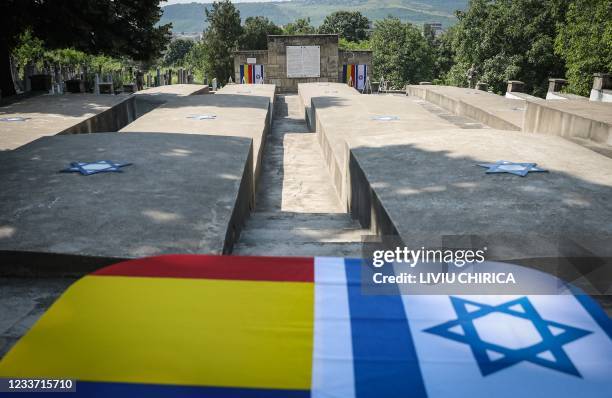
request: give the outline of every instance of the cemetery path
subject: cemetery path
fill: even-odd
[[[330,256],[361,257],[361,236],[369,234],[342,209],[315,135],[309,131],[303,116],[300,112],[296,95],[276,96],[274,122],[264,150],[262,170],[256,200],[256,205],[234,248],[233,254],[242,255],[303,256]]]

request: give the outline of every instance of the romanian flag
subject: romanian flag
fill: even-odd
[[[246,64],[242,64],[244,65],[240,65],[240,83],[251,84],[262,84],[264,81],[264,65]]]
[[[556,397],[607,397],[612,389],[612,347],[610,319],[588,295],[528,296],[437,296],[365,295],[360,288],[361,261],[338,258],[292,258],[172,255],[123,262],[94,272],[73,284],[0,362],[0,377],[27,378],[76,378],[76,393],[66,393],[66,397],[314,397],[364,398],[407,397],[508,397],[529,396]]]

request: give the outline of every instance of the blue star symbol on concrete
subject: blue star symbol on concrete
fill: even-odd
[[[522,177],[526,176],[530,172],[545,172],[549,171],[538,167],[536,163],[518,163],[502,160],[492,163],[488,163],[478,164],[478,166],[489,168],[486,172],[487,174],[498,173],[507,173],[517,175]]]
[[[89,162],[71,162],[70,167],[60,171],[63,172],[78,172],[84,175],[90,175],[98,173],[109,172],[122,172],[121,168],[127,166],[131,165],[131,163],[119,163],[107,160],[101,160],[103,161]]]
[[[489,305],[449,296],[458,318],[424,330],[426,332],[469,345],[483,376],[489,375],[525,361],[577,377],[582,377],[563,348],[567,344],[592,333],[592,332],[557,322],[543,319],[526,296],[497,305]],[[527,331],[521,336],[524,329],[518,329],[519,336],[512,336],[523,340],[521,346],[509,347],[480,337],[487,334],[482,330],[478,330],[475,324],[478,320],[492,314],[501,314],[518,318],[529,323],[529,328],[535,328],[536,340],[527,338]],[[496,327],[504,327],[496,318]],[[516,334],[517,330],[513,330],[509,332]]]

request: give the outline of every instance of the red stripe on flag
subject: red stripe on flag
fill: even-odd
[[[314,282],[314,259],[310,257],[271,257],[235,256],[182,255],[164,255],[127,261],[103,268],[92,273],[94,275],[175,278],[193,278],[239,280],[310,282]]]

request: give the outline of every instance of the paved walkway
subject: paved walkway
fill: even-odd
[[[358,223],[342,210],[314,133],[309,132],[304,119],[298,109],[298,98],[295,94],[276,97],[274,123],[264,151],[262,174],[256,200],[256,206],[232,253],[239,255],[330,256],[361,257],[361,237],[369,232],[361,229]]]

